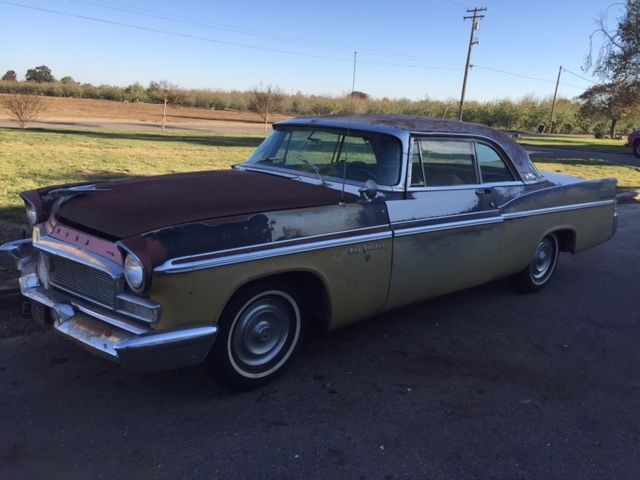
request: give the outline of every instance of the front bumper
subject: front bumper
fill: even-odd
[[[169,331],[158,332],[145,325],[56,290],[43,288],[35,272],[35,254],[30,240],[23,240],[4,245],[0,249],[14,257],[21,272],[20,285],[21,293],[26,297],[50,310],[55,330],[76,342],[93,353],[119,363],[125,371],[137,373],[166,370],[197,365],[203,362],[212,347],[218,332],[217,326],[202,326]]]

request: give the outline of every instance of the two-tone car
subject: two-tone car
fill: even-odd
[[[290,361],[304,336],[343,326],[392,309],[504,277],[512,277],[521,290],[533,293],[549,283],[561,252],[578,253],[605,242],[616,229],[616,180],[587,181],[538,171],[523,148],[505,134],[480,125],[419,117],[376,115],[341,115],[293,119],[275,124],[273,132],[244,163],[229,170],[179,174],[40,189],[23,193],[33,238],[2,246],[18,260],[22,294],[50,311],[53,328],[93,352],[118,362],[127,371],[140,372],[207,364],[212,372],[237,385],[253,386],[274,378]]]

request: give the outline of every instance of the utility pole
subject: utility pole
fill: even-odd
[[[471,57],[472,47],[479,43],[475,36],[475,31],[477,31],[479,27],[479,22],[485,15],[478,15],[478,14],[487,10],[486,7],[467,9],[467,13],[472,13],[472,15],[464,17],[464,20],[470,19],[472,20],[470,36],[463,83],[461,96],[459,110],[459,120],[462,121],[463,115],[466,90],[468,75],[471,64],[470,65]]]
[[[564,67],[560,66],[557,78],[553,100],[551,110],[549,124],[548,134],[552,134],[553,128],[553,124],[555,109],[557,98],[560,80],[563,69],[563,68]]]

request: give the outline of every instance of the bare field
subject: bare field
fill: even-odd
[[[56,97],[42,97],[46,110],[40,120],[47,121],[96,122],[101,123],[105,122],[154,123],[160,124],[163,110],[163,104],[132,103],[104,100],[83,99]],[[190,107],[173,106],[169,105],[167,109],[167,124],[180,124],[205,125],[213,121],[255,123],[263,122],[256,113],[235,111],[205,109]],[[12,120],[11,115],[0,108],[0,120]],[[270,115],[271,122],[287,118],[285,115]],[[5,95],[0,93],[0,97]]]

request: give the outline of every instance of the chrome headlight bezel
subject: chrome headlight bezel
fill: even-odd
[[[36,273],[41,286],[45,289],[49,289],[49,263],[46,255],[42,253],[38,253],[36,261]]]
[[[31,202],[25,201],[25,211],[27,220],[32,227],[38,223],[39,223],[39,215],[37,207],[33,204]]]
[[[146,273],[143,264],[137,256],[130,252],[126,255],[123,267],[124,276],[128,286],[135,292],[140,292],[144,290]]]

